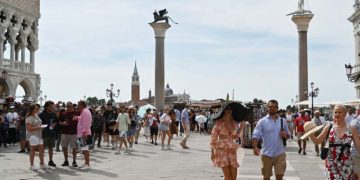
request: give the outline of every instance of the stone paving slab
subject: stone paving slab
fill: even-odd
[[[91,170],[86,171],[82,171],[77,168],[67,167],[61,167],[63,160],[63,156],[62,152],[55,152],[54,157],[54,162],[59,166],[55,169],[40,170],[36,173],[29,170],[29,162],[27,154],[21,154],[17,153],[19,147],[0,148],[0,180],[28,179],[49,179],[53,180],[68,179],[75,179],[84,180],[95,179],[99,180],[116,179],[139,180],[137,179],[152,180],[162,179],[167,180],[223,180],[221,169],[212,167],[211,165],[209,143],[211,137],[192,133],[188,142],[190,150],[184,150],[178,144],[181,138],[175,138],[172,142],[173,151],[161,151],[161,145],[155,146],[146,142],[141,137],[139,145],[135,145],[136,151],[129,155],[125,154],[116,155],[110,147],[96,148],[91,154]],[[308,143],[308,155],[306,156],[297,154],[297,146],[296,141],[289,141],[287,149],[287,171],[284,179],[289,180],[311,180],[324,179],[323,172],[324,161],[314,155],[312,143]],[[238,158],[240,165],[238,179],[244,180],[261,179],[260,167],[260,158],[253,155],[251,149],[240,149],[238,151]],[[83,164],[83,159],[78,156],[77,161],[78,165]],[[35,164],[39,163],[38,157],[35,157]],[[48,157],[45,152],[45,160],[47,163]]]

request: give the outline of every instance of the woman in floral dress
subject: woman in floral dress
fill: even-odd
[[[248,112],[241,104],[235,103],[230,103],[224,107],[214,119],[216,122],[211,134],[211,143],[210,141],[211,149],[211,159],[215,167],[221,167],[223,171],[224,177],[225,180],[235,180],[237,176],[237,168],[239,167],[239,163],[237,161],[237,155],[236,153],[238,146],[235,142],[241,135],[245,124],[244,120]],[[238,126],[240,122],[240,127]]]
[[[327,157],[325,160],[325,173],[326,179],[335,180],[351,180],[355,179],[350,151],[352,141],[354,141],[357,145],[360,141],[358,136],[352,136],[351,129],[345,124],[346,108],[342,105],[336,105],[334,109],[334,121],[332,125],[328,124],[323,130],[317,138],[314,134],[310,135],[311,140],[316,144],[320,144],[325,140],[329,131],[329,136],[328,140],[329,146]]]

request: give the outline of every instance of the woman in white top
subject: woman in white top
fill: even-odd
[[[161,143],[162,147],[161,150],[172,150],[170,146],[171,138],[172,136],[169,127],[170,123],[171,125],[170,111],[171,109],[168,107],[166,107],[163,114],[160,119],[160,125],[159,129],[160,129],[162,135],[161,139]],[[166,149],[164,143],[166,135],[168,135],[168,142],[167,147]]]
[[[26,122],[26,131],[28,138],[29,136],[30,152],[30,156],[29,154],[30,160],[30,170],[36,171],[38,169],[34,166],[34,162],[35,150],[38,149],[39,153],[40,164],[40,168],[45,168],[44,161],[44,150],[42,134],[42,122],[40,118],[39,118],[37,114],[39,113],[40,109],[41,108],[36,105],[30,105],[28,111],[25,122]]]
[[[291,137],[293,140],[293,135],[294,127],[293,129],[294,125],[293,120],[293,115],[290,110],[288,110],[286,116],[286,121],[288,126],[289,132],[290,130]]]

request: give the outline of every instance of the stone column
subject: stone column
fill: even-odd
[[[33,74],[35,71],[35,51],[34,50],[30,50],[30,57],[31,71]]]
[[[10,51],[10,65],[11,69],[14,69],[15,67],[15,42],[11,42],[10,40],[10,48],[11,46]]]
[[[305,89],[307,89],[309,93],[308,84],[308,65],[307,44],[307,37],[308,27],[311,20],[313,16],[313,14],[296,14],[292,16],[292,20],[297,26],[298,33],[299,37],[299,87],[298,92],[299,100],[300,102],[306,100],[308,100],[308,95],[303,93]]]
[[[4,66],[3,65],[4,55],[4,39],[0,37],[0,67]]]
[[[19,61],[19,57],[20,45],[18,44],[16,45],[15,46],[15,61]]]
[[[20,47],[21,47],[21,71],[25,71],[25,56],[26,44],[24,44],[22,43]]]
[[[156,42],[155,55],[155,107],[160,110],[164,108],[165,103],[164,88],[165,86],[164,81],[165,77],[164,60],[165,60],[164,55],[164,44],[165,34],[166,30],[170,28],[171,26],[167,23],[149,23],[150,25],[154,30]]]

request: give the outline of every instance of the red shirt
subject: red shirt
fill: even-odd
[[[304,130],[304,126],[305,122],[310,121],[310,118],[307,116],[300,116],[296,118],[294,122],[296,126],[297,130],[297,132],[305,132]]]

